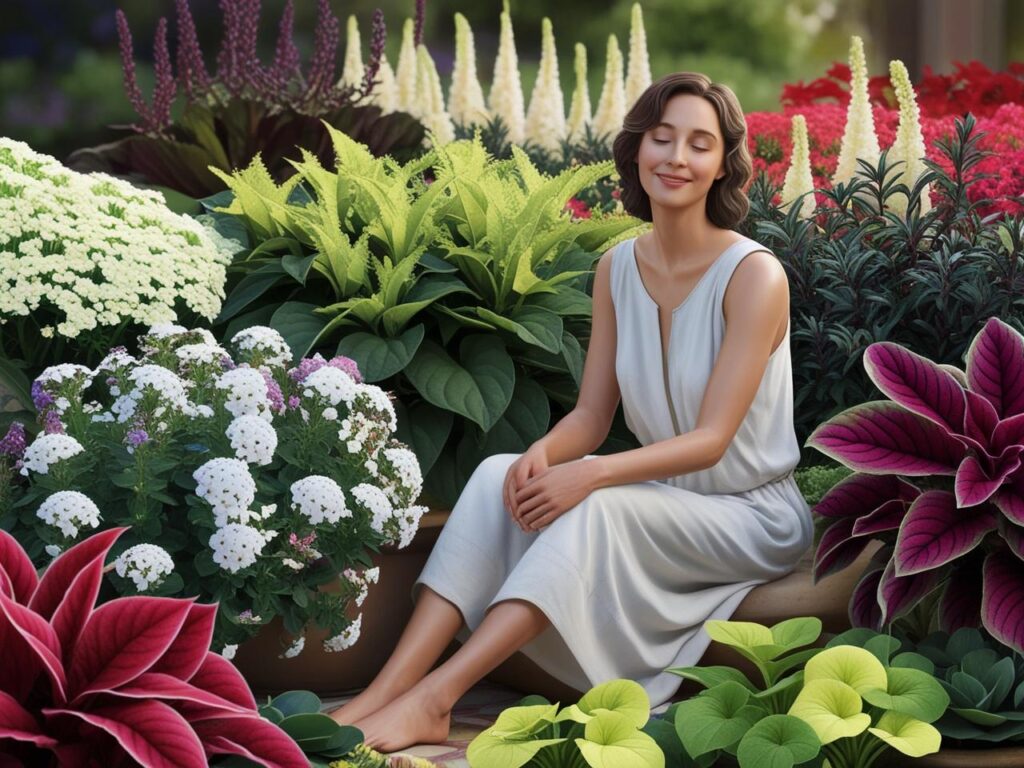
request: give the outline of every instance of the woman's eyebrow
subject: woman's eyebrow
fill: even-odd
[[[714,133],[700,128],[694,128],[692,133],[705,135],[713,141],[717,141],[717,138]],[[666,128],[670,130],[676,130],[676,126],[670,123],[663,121],[654,126],[654,129],[661,128]]]

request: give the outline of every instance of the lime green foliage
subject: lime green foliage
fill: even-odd
[[[396,392],[404,438],[418,455],[432,502],[451,505],[481,458],[499,452],[521,452],[548,430],[554,408],[571,409],[578,392],[591,307],[587,284],[600,252],[643,226],[633,217],[611,215],[575,221],[565,209],[568,199],[614,173],[612,161],[572,167],[551,177],[539,170],[522,150],[514,147],[508,160],[494,160],[478,138],[453,142],[405,164],[372,155],[365,146],[328,126],[338,164],[328,171],[308,152],[295,165],[296,175],[278,185],[257,159],[246,169],[222,176],[233,194],[206,200],[221,228],[250,243],[232,268],[242,277],[233,281],[218,323],[229,323],[225,333],[257,321],[278,329],[299,358],[314,350],[346,355],[356,361],[366,380]]]
[[[679,755],[678,764],[708,766],[724,755],[733,755],[741,768],[773,768],[827,760],[833,768],[868,768],[889,746],[914,758],[937,751],[941,735],[932,724],[944,714],[950,699],[927,668],[928,660],[916,653],[903,653],[889,660],[901,644],[892,638],[866,630],[855,630],[833,639],[826,648],[808,647],[819,639],[822,623],[814,618],[795,618],[770,627],[748,622],[708,621],[704,627],[713,640],[728,645],[755,665],[763,679],[764,689],[753,684],[742,671],[725,666],[675,668],[667,670],[706,687],[697,697],[672,705],[659,724],[649,730],[667,754]]]
[[[562,708],[538,696],[527,697],[520,705],[503,711],[493,726],[477,736],[468,747],[467,758],[472,768],[519,768],[524,765],[539,768],[576,768],[614,766],[625,768],[664,768],[667,759],[655,740],[641,729],[649,722],[649,700],[643,688],[632,680],[613,680],[595,687],[585,694],[578,703]]]
[[[795,474],[795,479],[800,490],[808,504],[812,506],[818,503],[829,490],[845,477],[851,474],[851,470],[844,466],[838,465],[823,465],[796,469]]]

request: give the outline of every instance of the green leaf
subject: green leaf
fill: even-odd
[[[575,743],[585,761],[591,766],[598,768],[614,766],[618,768],[664,768],[665,758],[654,739],[639,729],[630,717],[619,711],[599,711],[586,725],[583,738],[576,738]]]
[[[821,744],[813,729],[800,719],[787,715],[773,715],[763,719],[754,725],[741,739],[737,752],[737,757],[742,768],[787,768],[814,759],[820,752]]]
[[[419,401],[407,409],[399,400],[395,404],[398,425],[397,430],[397,438],[407,444],[419,459],[422,475],[426,475],[434,465],[451,432],[454,421],[453,412]]]
[[[512,396],[507,408],[502,416],[484,436],[481,448],[481,454],[487,456],[499,453],[522,452],[547,432],[550,421],[550,403],[542,387],[533,380],[522,375],[517,378]]]
[[[315,752],[328,746],[332,738],[339,728],[339,724],[326,714],[318,713],[298,713],[284,718],[278,726],[288,734],[304,751]]]
[[[483,429],[489,429],[506,411],[513,393],[516,378],[514,363],[501,340],[493,335],[479,334],[465,337],[460,344],[459,351],[460,359],[465,368],[473,377],[479,389],[489,416],[489,425]]]
[[[322,702],[316,694],[305,690],[293,690],[280,694],[271,700],[270,706],[276,709],[284,716],[288,716],[303,713],[319,713]]]
[[[307,280],[309,271],[316,258],[316,254],[312,254],[305,256],[301,256],[289,253],[282,256],[281,263],[282,269],[299,283],[304,286]]]
[[[524,302],[524,306],[534,306],[549,310],[563,316],[588,317],[592,316],[592,298],[584,292],[568,286],[560,285],[555,294],[542,293],[530,295]]]
[[[938,730],[931,725],[920,721],[906,714],[894,712],[885,712],[875,727],[869,728],[869,732],[886,742],[890,746],[902,753],[915,758],[940,751],[941,736]]]
[[[881,708],[905,714],[928,723],[935,721],[944,713],[950,701],[947,693],[931,674],[916,669],[892,667],[886,670],[887,678],[887,686],[885,690],[872,688],[860,692],[866,701]]]
[[[477,307],[476,311],[479,316],[499,327],[514,334],[524,342],[534,345],[553,353],[560,352],[563,327],[561,318],[557,314],[539,307],[524,306],[520,309],[513,311],[509,317],[498,314],[484,307]]]
[[[223,323],[230,319],[277,284],[279,280],[287,274],[278,261],[264,266],[245,275],[233,289],[224,302],[220,314],[216,319],[215,323]]]
[[[712,751],[732,748],[765,713],[761,707],[749,705],[750,691],[735,681],[725,681],[705,691],[700,695],[681,703],[676,715],[676,728],[684,747],[693,758]]]
[[[280,333],[293,352],[293,361],[297,362],[308,354],[314,341],[328,321],[319,315],[314,314],[313,310],[317,309],[316,305],[303,302],[290,301],[282,304],[274,313],[270,321],[270,326]]]
[[[353,332],[342,337],[337,348],[337,353],[351,358],[357,363],[365,381],[371,383],[384,380],[403,370],[415,353],[423,339],[425,331],[424,325],[420,324],[409,328],[396,338],[383,338],[374,334],[363,332]]]
[[[790,650],[794,650],[803,646],[809,645],[818,639],[822,630],[822,621],[815,617],[799,617],[783,621],[771,627],[771,632],[775,643],[783,646]]]
[[[34,407],[30,391],[31,383],[16,362],[0,355],[0,387],[6,388],[11,396],[26,409],[32,410]],[[4,407],[4,403],[0,402],[0,411]]]
[[[671,668],[664,671],[680,676],[685,679],[695,681],[707,688],[712,688],[726,682],[733,682],[739,684],[751,692],[756,690],[754,685],[742,671],[728,666],[714,665],[712,666],[698,666]]]
[[[598,685],[586,692],[579,702],[578,707],[587,714],[595,714],[598,709],[610,710],[622,715],[636,728],[642,727],[649,719],[650,708],[648,695],[643,687],[637,682],[627,679],[616,679]]]

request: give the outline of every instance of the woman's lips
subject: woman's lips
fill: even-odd
[[[680,179],[675,179],[658,174],[656,174],[665,186],[672,188],[678,188],[689,182],[688,180]]]

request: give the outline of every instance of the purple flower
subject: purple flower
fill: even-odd
[[[370,56],[364,74],[364,80],[362,86],[363,92],[369,94],[377,83],[375,79],[378,73],[386,39],[386,28],[382,10],[378,8],[374,11],[372,23],[372,33],[370,47]]]
[[[293,395],[288,397],[288,407],[293,410],[298,409],[300,405],[300,397]]]
[[[55,403],[55,401],[52,395],[44,389],[42,383],[37,380],[31,384],[31,396],[35,406],[38,411],[42,411]]]
[[[260,372],[264,379],[267,389],[267,395],[273,411],[277,413],[283,413],[285,409],[284,397],[280,387],[269,370],[265,368],[260,368]]]
[[[334,356],[326,365],[343,371],[353,378],[357,382],[362,382],[362,377],[354,360],[344,356]]]
[[[19,461],[22,457],[26,448],[26,432],[24,424],[16,421],[12,423],[3,439],[0,439],[0,455],[10,456]]]
[[[297,383],[303,382],[310,374],[326,365],[326,360],[318,353],[311,358],[303,358],[295,368],[291,369],[288,373],[289,377]]]
[[[66,431],[58,413],[54,410],[47,410],[43,418],[43,428],[45,434],[65,434]]]
[[[126,435],[126,443],[133,448],[140,446],[149,441],[149,436],[145,429],[137,428],[128,431]]]
[[[417,47],[422,43],[423,31],[425,18],[426,0],[416,0],[416,4],[414,30],[414,42]]]

